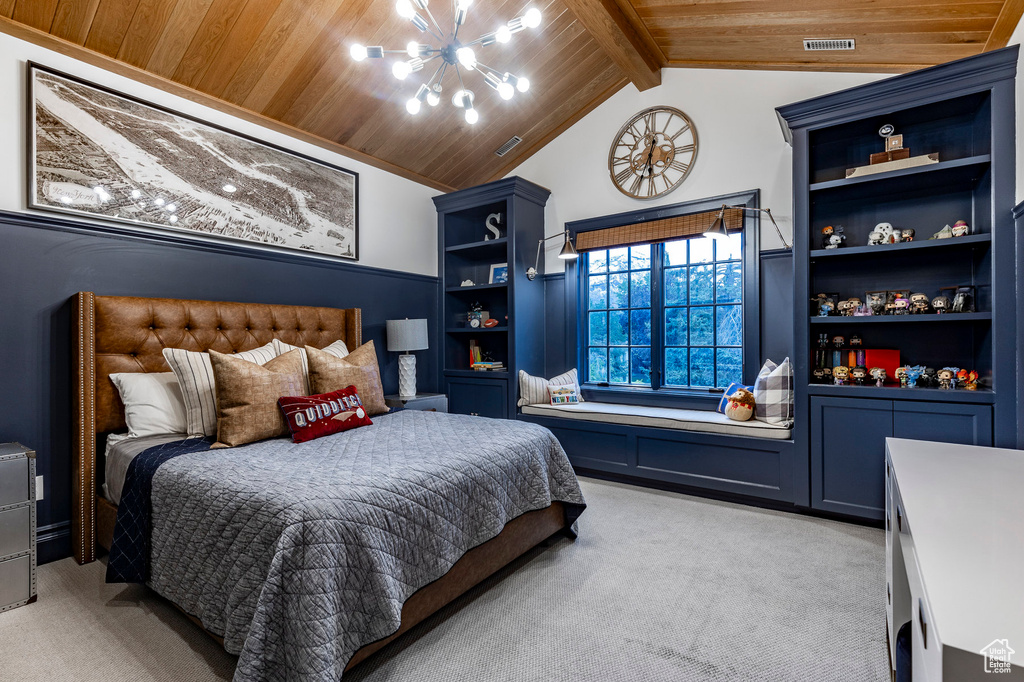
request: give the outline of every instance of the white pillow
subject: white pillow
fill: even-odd
[[[297,347],[274,338],[272,342],[278,355],[295,350],[300,350],[303,377],[306,387],[306,394],[309,395],[312,393],[309,380],[308,361],[307,354],[304,347]],[[343,358],[349,355],[350,351],[344,341],[338,340],[319,350],[339,358]]]
[[[217,434],[217,420],[215,382],[209,355],[205,352],[196,352],[173,348],[163,348],[163,355],[178,381],[186,409],[187,428],[186,433],[191,437],[213,436]],[[273,343],[269,343],[259,348],[234,354],[232,356],[262,365],[276,357],[277,353]]]
[[[531,375],[522,370],[519,371],[519,379],[520,397],[517,404],[519,406],[538,404],[549,404],[548,385],[561,385],[570,386],[575,389],[580,402],[583,400],[577,377],[577,370],[574,368],[549,380]]]
[[[130,437],[140,437],[169,434],[186,434],[187,424],[185,402],[178,382],[173,372],[161,372],[159,373],[117,373],[108,375],[117,389],[125,408],[125,415]]]

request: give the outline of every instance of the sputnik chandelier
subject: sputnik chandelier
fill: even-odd
[[[465,23],[472,0],[453,0],[454,23],[450,33],[445,33],[428,9],[428,0],[398,0],[396,10],[400,16],[409,20],[421,33],[427,33],[440,42],[440,47],[414,41],[409,42],[405,50],[386,50],[381,46],[351,45],[350,54],[355,61],[383,58],[385,54],[405,54],[410,58],[393,62],[392,73],[397,79],[404,80],[412,74],[423,70],[425,66],[436,59],[441,59],[441,63],[427,82],[421,84],[415,95],[406,102],[406,110],[413,115],[418,114],[425,101],[430,107],[438,104],[443,90],[442,81],[449,68],[453,70],[458,80],[459,88],[452,98],[453,105],[463,110],[467,122],[474,125],[480,118],[474,106],[475,94],[464,86],[461,68],[480,73],[487,85],[494,89],[503,100],[510,100],[517,90],[524,94],[531,84],[527,78],[500,71],[478,61],[473,47],[485,47],[498,43],[508,43],[514,34],[526,28],[536,28],[541,23],[541,12],[535,8],[528,9],[521,17],[514,18],[496,30],[468,43],[461,43],[458,39],[459,28]],[[419,12],[424,12],[430,23]]]

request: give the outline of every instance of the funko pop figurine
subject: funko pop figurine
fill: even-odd
[[[884,315],[886,311],[886,292],[869,292],[867,295],[867,299],[868,305],[873,315]]]
[[[820,333],[818,339],[818,347],[821,349],[827,349],[829,341],[827,333]]]
[[[894,243],[899,241],[899,232],[895,230],[891,223],[884,222],[876,225],[874,229],[869,233],[868,240],[868,245],[877,245]]]
[[[845,239],[845,235],[839,234],[834,234],[829,237],[828,244],[823,248],[828,249],[836,249],[840,247]]]
[[[930,367],[924,367],[917,381],[917,386],[921,388],[936,388],[939,382],[934,369]]]
[[[922,376],[924,367],[919,365],[917,366],[906,366],[907,383],[907,387],[921,387],[920,378]]]
[[[915,229],[902,229],[900,241],[905,242],[913,242],[915,234]]]
[[[828,384],[832,382],[832,368],[824,367],[822,369],[824,378],[823,383]]]
[[[862,340],[859,335],[853,334],[849,340],[849,344],[851,348],[862,347]]]
[[[940,295],[932,299],[931,305],[937,315],[948,312],[950,307],[950,301],[948,297]]]
[[[830,242],[830,238],[833,234],[834,230],[833,226],[829,225],[821,228],[821,249],[827,248]]]
[[[819,293],[815,298],[811,299],[812,305],[817,305],[817,316],[826,317],[830,315],[835,310],[836,304],[834,298],[825,293]]]
[[[900,384],[900,388],[904,388],[908,387],[908,366],[899,366],[895,371],[895,375]]]
[[[839,302],[838,302],[836,307],[839,314],[843,316],[852,316],[853,312],[856,307],[850,300],[844,300]]]
[[[955,383],[957,368],[947,367],[940,370],[936,373],[938,380],[938,388],[943,389],[951,389],[955,387]]]
[[[968,286],[958,287],[953,297],[949,308],[949,312],[956,313],[963,313],[974,312],[973,287]]]
[[[970,234],[970,228],[967,222],[963,220],[957,220],[953,225],[951,231],[953,237],[965,236]]]
[[[833,348],[840,349],[844,348],[846,341],[845,337],[841,335],[836,335],[832,337]]]
[[[853,316],[862,303],[861,299],[856,297],[852,297],[842,302],[843,306],[841,309],[841,313],[846,316]]]
[[[825,383],[825,372],[824,368],[815,368],[812,372],[814,383],[821,384]]]
[[[868,372],[866,368],[862,366],[856,366],[850,370],[849,374],[855,385],[864,386],[868,377]]]
[[[966,375],[963,381],[963,388],[966,390],[977,390],[978,372],[974,370],[970,370]]]
[[[850,368],[844,365],[833,367],[833,379],[834,385],[847,385],[848,380],[850,373]]]
[[[910,302],[911,313],[916,314],[924,314],[930,312],[930,308],[929,299],[927,295],[923,293],[916,293],[911,295]]]
[[[909,301],[905,298],[896,298],[891,305],[892,305],[891,315],[905,315],[909,313]]]
[[[875,385],[880,388],[883,387],[887,377],[887,373],[885,369],[881,367],[872,367],[869,371],[870,376],[875,380]]]

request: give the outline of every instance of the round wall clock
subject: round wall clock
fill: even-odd
[[[619,191],[635,199],[653,199],[671,192],[681,184],[694,165],[698,149],[697,132],[691,120],[679,109],[666,106],[655,106],[639,112],[624,124],[613,141],[609,152],[608,165],[612,182]]]

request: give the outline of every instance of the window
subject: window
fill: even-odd
[[[585,283],[584,354],[584,375],[589,383],[675,389],[722,387],[742,379],[743,357],[743,237],[740,231],[720,242],[695,236],[657,244],[591,251],[583,255],[581,266]]]

